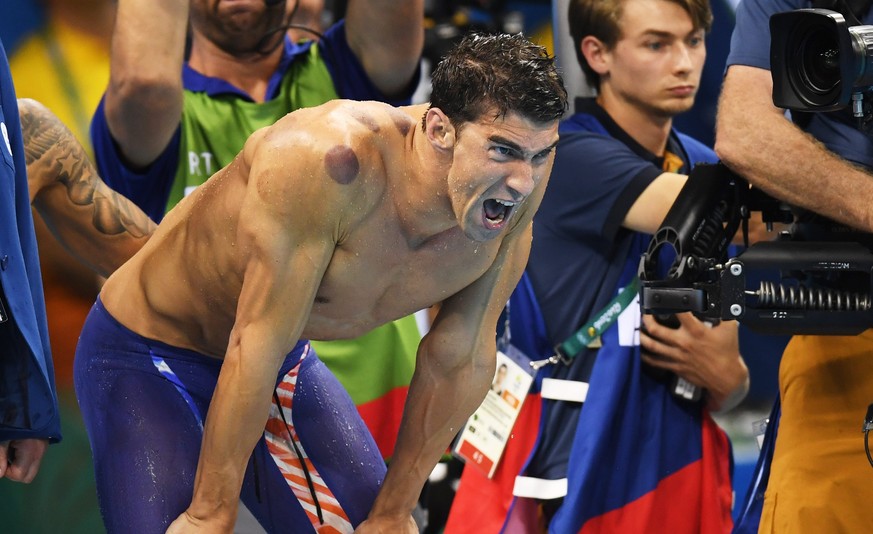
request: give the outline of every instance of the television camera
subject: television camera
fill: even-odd
[[[766,195],[721,164],[696,166],[639,263],[640,301],[643,312],[662,316],[689,311],[704,320],[736,320],[753,330],[767,334],[855,335],[873,326],[873,236],[796,209]],[[802,9],[771,16],[771,67],[774,105],[791,111],[794,120],[801,125],[817,112],[832,112],[867,135],[873,134],[873,26],[859,24],[856,14],[868,11],[873,0],[823,0],[839,7],[841,12],[820,8]],[[735,255],[731,244],[739,230],[747,246],[750,214],[759,210],[765,224],[786,223],[793,226],[774,240],[754,243]],[[868,460],[873,464],[867,437],[873,428],[873,404],[869,405],[863,427]]]
[[[859,128],[869,133],[873,106],[870,101],[873,87],[873,25],[860,25],[851,8],[867,10],[860,6],[849,6],[839,2],[832,2],[842,6],[845,13],[821,8],[801,9],[773,15],[770,20],[771,36],[771,71],[774,85],[773,100],[778,107],[789,109],[794,113],[832,111],[849,108]]]

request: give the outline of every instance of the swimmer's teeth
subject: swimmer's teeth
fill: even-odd
[[[492,199],[495,203],[503,207],[503,211],[493,218],[487,215],[489,220],[494,222],[498,222],[503,220],[508,216],[509,212],[516,204],[516,202],[507,200],[497,199]]]

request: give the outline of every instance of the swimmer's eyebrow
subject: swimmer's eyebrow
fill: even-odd
[[[520,145],[515,142],[503,137],[499,135],[489,136],[489,141],[506,146],[506,147],[511,149],[520,156],[527,156],[528,154]],[[541,150],[535,151],[531,153],[531,157],[549,152],[555,148],[558,143],[557,139],[550,145]]]

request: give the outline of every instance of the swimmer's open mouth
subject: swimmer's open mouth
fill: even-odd
[[[498,199],[488,199],[484,201],[483,206],[486,220],[491,226],[498,227],[506,220],[508,219],[512,211],[517,204],[516,202]]]

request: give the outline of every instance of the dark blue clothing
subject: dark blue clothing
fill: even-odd
[[[642,192],[662,173],[661,160],[630,138],[593,100],[583,99],[576,105],[580,112],[562,122],[556,158],[545,196],[534,220],[534,239],[527,269],[542,310],[550,339],[555,344],[563,341],[615,295],[616,284],[636,233],[621,226],[626,214]],[[674,130],[670,136],[668,147],[688,164],[716,161],[715,155],[708,147]]]
[[[24,151],[17,103],[5,51],[0,41],[0,127],[3,139],[0,143],[0,255],[0,294],[9,319],[0,324],[0,441],[30,438],[46,438],[56,442],[61,436],[41,277],[29,197]]]
[[[541,399],[539,433],[532,452],[515,483],[512,502],[501,532],[525,531],[537,522],[534,504],[541,502],[550,533],[587,532],[635,532],[645,528],[674,533],[724,533],[731,526],[730,442],[700,402],[681,399],[672,393],[666,380],[644,369],[640,355],[638,301],[634,299],[619,313],[616,321],[601,334],[601,347],[584,350],[569,363],[546,366],[537,373],[531,398]],[[534,219],[533,244],[525,276],[530,278],[533,295],[524,278],[509,300],[511,342],[537,360],[549,357],[548,347],[559,344],[586,323],[636,277],[639,259],[652,237],[622,227],[624,217],[646,188],[661,174],[664,162],[632,139],[590,98],[575,105],[579,112],[562,122],[553,171],[542,204]],[[666,149],[683,161],[677,172],[687,173],[696,163],[713,163],[716,157],[710,148],[674,130],[670,132]],[[588,384],[585,400],[557,400],[546,388],[546,378]],[[691,514],[665,514],[660,510],[677,502],[685,503]],[[544,322],[530,319],[541,312]]]
[[[112,318],[98,298],[84,325],[76,353],[74,373],[75,387],[93,452],[101,513],[109,533],[162,533],[190,504],[206,418],[222,364],[221,360],[140,336]],[[349,532],[367,517],[387,469],[378,448],[344,389],[318,358],[304,339],[286,357],[277,374],[276,391],[264,432],[251,454],[239,497],[267,532],[314,532],[318,519],[317,501],[323,521]],[[303,469],[300,458],[307,458]]]
[[[533,240],[527,271],[543,316],[551,347],[564,341],[616,295],[619,280],[632,252],[638,255],[650,238],[621,226],[626,214],[642,192],[663,172],[660,159],[637,143],[625,132],[591,99],[581,99],[575,107],[579,112],[562,122],[554,166],[543,201],[534,219]],[[581,404],[545,400],[543,432],[526,475],[552,479],[564,477]],[[670,135],[667,148],[683,159],[686,168],[700,162],[715,162],[715,154],[706,146],[674,130]],[[571,366],[553,365],[553,378],[587,381],[597,351],[590,350],[576,358]]]

